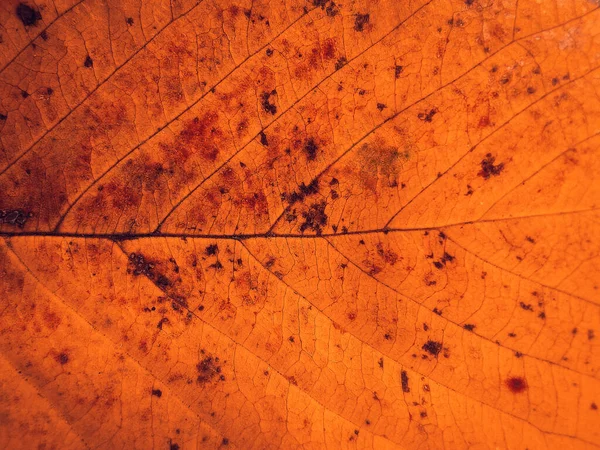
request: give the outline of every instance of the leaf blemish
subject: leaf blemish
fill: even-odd
[[[35,9],[28,5],[24,3],[19,3],[16,10],[16,14],[25,27],[36,26],[38,22],[42,19],[42,15],[38,9]]]
[[[438,342],[432,340],[428,340],[422,347],[422,349],[434,356],[437,357],[440,352],[442,349],[442,344]]]
[[[370,15],[368,13],[366,14],[357,14],[355,18],[354,30],[358,32],[362,32],[369,23],[370,19]]]
[[[528,389],[528,385],[525,379],[521,377],[511,377],[504,381],[506,385],[511,392],[515,394],[521,393]]]

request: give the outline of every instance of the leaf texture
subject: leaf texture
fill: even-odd
[[[600,272],[598,268],[600,249],[600,11],[595,0],[528,0],[310,1],[68,0],[29,2],[8,0],[0,10],[0,448],[162,448],[319,449],[323,448],[420,449],[592,449],[600,447]]]

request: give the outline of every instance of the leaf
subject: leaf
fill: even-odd
[[[398,2],[266,1],[76,1],[7,2],[0,12],[0,280],[0,447],[5,448],[390,448],[574,448],[598,448],[600,393],[599,211],[600,187],[600,12],[596,1],[483,0]]]

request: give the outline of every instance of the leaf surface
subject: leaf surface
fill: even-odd
[[[600,12],[597,1],[470,0],[364,1],[122,1],[89,0],[27,3],[10,1],[0,7],[0,286],[0,447],[5,448],[206,448],[591,449],[600,447],[600,299],[599,242],[600,216]]]

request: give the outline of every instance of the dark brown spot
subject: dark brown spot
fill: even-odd
[[[261,130],[260,135],[260,141],[263,146],[268,146],[268,140],[266,135],[263,130],[262,132]]]
[[[40,11],[24,3],[19,3],[16,10],[16,14],[23,24],[25,26],[35,26],[42,18]]]
[[[501,163],[494,166],[495,158],[491,153],[486,154],[486,158],[481,161],[481,169],[477,174],[487,180],[492,176],[498,176],[503,171],[504,167],[504,163]]]
[[[93,60],[88,54],[84,62],[84,66],[87,68],[89,68],[93,67]]]
[[[395,77],[397,80],[400,76],[403,70],[403,66],[399,65],[396,65],[395,68]]]
[[[406,371],[402,370],[401,373],[401,383],[403,392],[407,393],[410,392],[409,381],[409,379]]]
[[[328,217],[325,213],[326,203],[327,202],[323,201],[311,205],[308,211],[302,212],[302,216],[304,217],[304,222],[300,226],[300,230],[302,233],[308,229],[314,232],[318,235],[322,234],[322,229],[327,223]]]
[[[524,392],[528,387],[527,383],[525,379],[520,377],[509,377],[505,382],[506,385],[512,393],[516,394]]]
[[[69,361],[69,355],[64,352],[60,352],[55,358],[55,359],[59,364],[64,365],[68,363]]]
[[[463,328],[469,331],[472,331],[477,327],[473,324],[465,324],[464,323]]]
[[[275,115],[277,111],[277,108],[275,104],[270,103],[270,98],[272,95],[276,95],[276,90],[273,90],[269,92],[263,92],[261,95],[261,105],[264,111],[273,115]]]
[[[305,144],[303,148],[303,150],[305,154],[308,161],[313,161],[316,159],[317,155],[318,147],[316,143],[313,138],[309,138]]]
[[[43,30],[40,35],[41,38],[45,41],[47,41],[49,37],[48,34],[46,30]]]
[[[355,31],[360,32],[362,32],[367,24],[369,24],[370,19],[370,15],[368,13],[366,14],[357,14],[355,18],[355,22],[354,27]]]
[[[162,395],[162,391],[159,389],[152,389],[152,395],[158,397],[159,399]]]
[[[210,255],[209,256],[217,254],[218,250],[218,245],[216,244],[212,244],[208,246],[207,246],[205,250],[206,255]]]
[[[436,108],[432,108],[434,109],[430,109],[428,112],[420,113],[418,114],[418,118],[423,121],[428,122],[432,122],[433,116],[438,112]]]
[[[422,347],[422,349],[426,351],[432,355],[437,357],[440,352],[442,348],[442,344],[438,342],[430,340],[428,340]]]
[[[131,26],[132,25],[134,24],[134,19],[132,17],[128,17],[126,20],[126,23]]]
[[[342,56],[336,62],[335,66],[335,70],[339,70],[344,67],[347,63],[347,61],[346,57]]]

